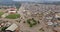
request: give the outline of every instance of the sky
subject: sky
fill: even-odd
[[[60,0],[13,0],[16,1],[60,1]]]
[[[53,1],[57,2],[55,1],[60,1],[60,0],[13,0],[16,1],[26,1],[37,2],[55,2]]]
[[[34,0],[13,0],[16,1],[36,1]]]

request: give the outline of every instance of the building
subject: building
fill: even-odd
[[[9,14],[13,14],[17,12],[17,9],[14,7],[10,7],[12,8],[8,8],[7,10]]]
[[[13,23],[11,26],[6,29],[7,30],[14,31],[18,28],[17,24]]]
[[[60,18],[60,13],[56,13],[55,16],[55,18]]]

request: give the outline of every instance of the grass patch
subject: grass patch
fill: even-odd
[[[4,13],[5,12],[0,12],[0,18]]]
[[[6,16],[6,18],[11,19],[16,19],[20,17],[20,14],[8,14],[10,15]]]

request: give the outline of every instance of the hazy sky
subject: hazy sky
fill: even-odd
[[[51,2],[56,1],[60,1],[60,0],[13,0],[16,1],[26,1],[37,2],[49,2],[47,1]]]
[[[17,1],[60,1],[60,0],[14,0]]]

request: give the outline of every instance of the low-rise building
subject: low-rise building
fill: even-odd
[[[15,8],[10,8],[6,10],[9,12],[7,13],[13,14],[17,12],[17,9]]]
[[[60,13],[56,13],[55,16],[55,18],[60,18]]]
[[[15,31],[18,27],[14,22],[11,26],[6,29],[6,30]]]

